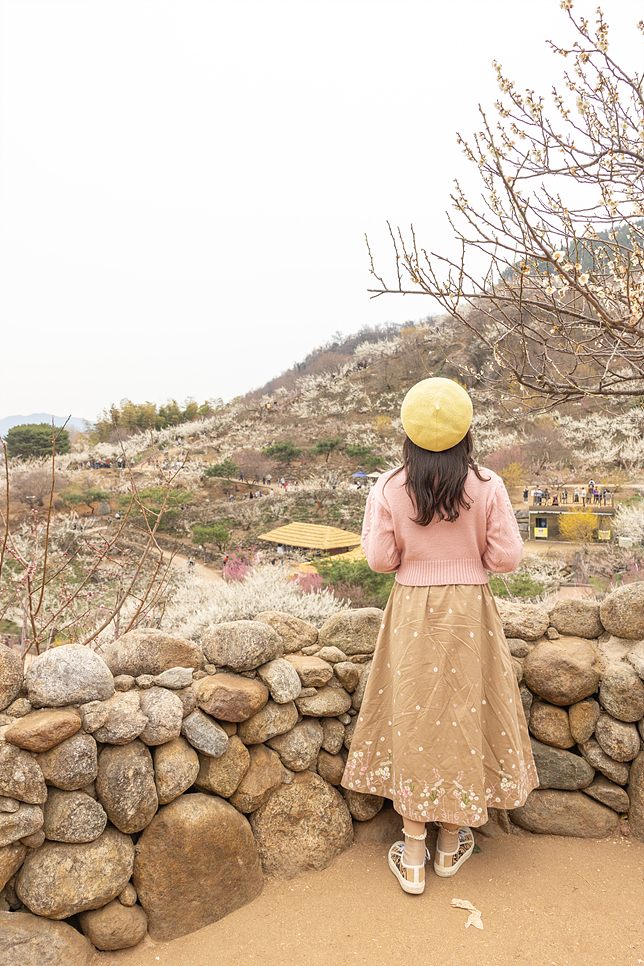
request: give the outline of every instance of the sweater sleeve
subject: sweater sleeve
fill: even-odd
[[[516,569],[521,559],[523,551],[523,542],[507,491],[502,481],[499,480],[488,509],[487,518],[486,546],[482,558],[483,566],[489,571],[496,573],[508,573]]]
[[[370,568],[376,572],[387,573],[395,572],[400,567],[401,553],[396,544],[394,530],[393,519],[389,508],[377,496],[373,489],[367,500],[361,538],[361,544],[366,556]]]

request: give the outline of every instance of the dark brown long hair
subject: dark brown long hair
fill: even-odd
[[[450,449],[440,452],[429,451],[418,446],[406,436],[403,445],[403,466],[396,470],[390,478],[404,471],[406,475],[405,488],[416,509],[416,516],[411,519],[419,525],[426,526],[435,518],[453,523],[459,517],[461,509],[469,510],[471,505],[465,489],[465,485],[469,470],[473,469],[478,479],[487,482],[491,479],[482,476],[477,465],[472,458],[473,442],[470,430],[462,440]]]

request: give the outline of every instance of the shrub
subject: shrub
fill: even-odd
[[[592,540],[597,530],[599,520],[596,514],[589,511],[582,510],[559,515],[559,532],[563,539],[573,542],[587,542]]]
[[[490,588],[495,597],[510,598],[508,597],[529,598],[538,596],[544,592],[545,586],[541,581],[537,580],[524,570],[520,572],[506,575],[490,575]]]
[[[249,573],[251,568],[249,555],[242,553],[234,553],[222,567],[222,575],[226,580],[239,581],[244,580]]]
[[[323,587],[323,579],[319,573],[299,573],[294,575],[293,580],[301,594],[305,594],[319,592]]]
[[[231,478],[236,477],[239,471],[239,467],[237,465],[231,458],[228,458],[217,464],[211,464],[205,471],[204,476],[211,478]]]
[[[353,605],[366,606],[385,607],[395,579],[395,574],[381,574],[371,570],[366,560],[352,561],[331,558],[325,558],[316,565],[324,581],[324,587],[332,589],[335,594],[345,600],[350,599]],[[358,605],[358,597],[362,598]]]
[[[223,549],[230,539],[230,535],[228,529],[222,524],[216,523],[205,525],[195,525],[192,529],[192,542],[199,545],[208,544],[216,544],[219,549]]]

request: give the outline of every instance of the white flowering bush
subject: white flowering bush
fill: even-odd
[[[644,501],[631,506],[626,506],[621,508],[615,516],[613,522],[614,528],[619,536],[629,537],[637,544],[644,544]]]
[[[205,630],[212,624],[244,619],[251,620],[264,610],[278,610],[308,621],[319,627],[333,614],[346,608],[346,604],[338,600],[328,590],[302,594],[294,581],[290,580],[277,568],[268,565],[252,570],[243,581],[215,583],[196,574],[182,573],[177,575],[163,619],[163,630],[198,642]]]

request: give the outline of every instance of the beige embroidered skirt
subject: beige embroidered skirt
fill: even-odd
[[[522,805],[538,781],[515,674],[495,602],[487,584],[410,587],[395,583],[387,604],[361,709],[358,716],[342,784],[347,788],[392,799],[397,812],[416,821],[442,821],[475,827],[487,821],[487,806],[509,809]]]

